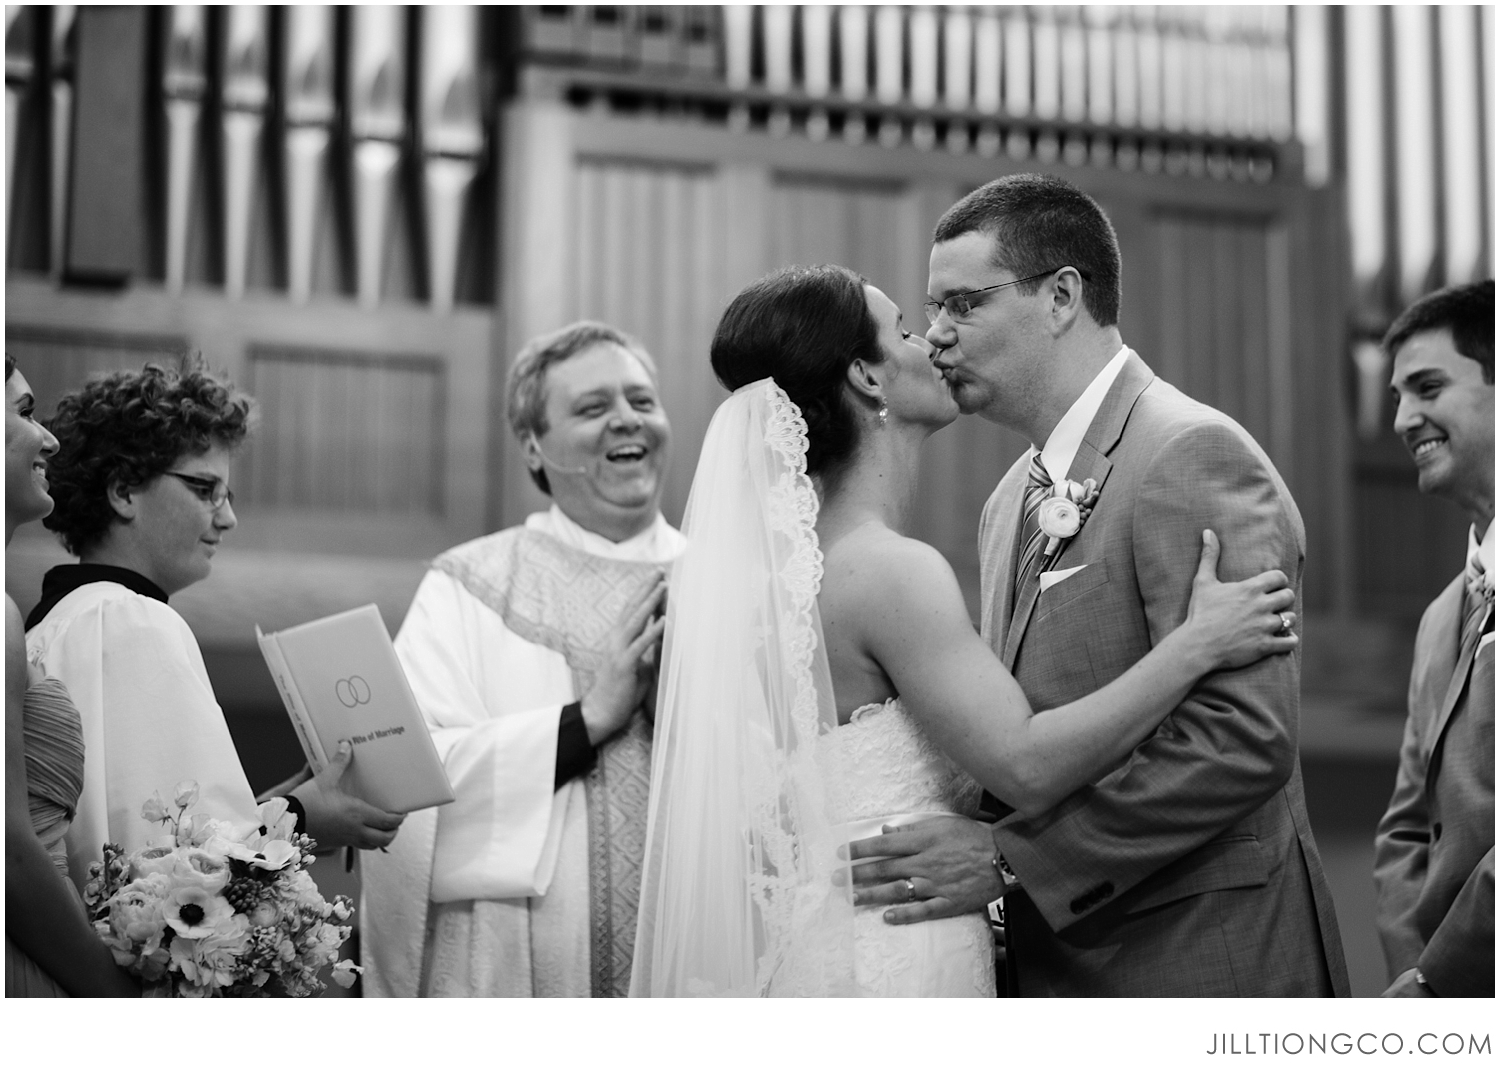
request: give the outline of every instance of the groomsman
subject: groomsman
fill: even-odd
[[[1235,579],[1279,567],[1300,591],[1305,545],[1300,513],[1268,457],[1240,425],[1161,381],[1118,333],[1121,259],[1113,227],[1094,200],[1058,177],[1021,174],[992,181],[951,207],[937,225],[928,281],[929,342],[960,409],[1011,428],[1035,444],[999,483],[983,514],[980,536],[983,634],[1040,711],[1097,690],[1135,663],[1186,614],[1200,533],[1212,527],[1222,542],[1221,577]],[[1121,766],[1040,816],[1027,819],[994,802],[1002,817],[993,827],[962,819],[933,820],[854,844],[851,856],[893,855],[853,869],[860,903],[910,901],[892,879],[923,877],[936,895],[886,912],[893,924],[969,912],[1004,894],[1011,993],[1023,996],[1207,996],[1348,994],[1347,975],[1332,903],[1307,817],[1297,752],[1300,655],[1293,653],[1206,677]],[[1064,478],[1098,493],[1080,531],[1047,544],[1035,538],[1038,502]]]
[[[1389,330],[1383,345],[1394,360],[1391,386],[1398,403],[1394,427],[1415,459],[1420,491],[1455,502],[1471,517],[1465,568],[1427,608],[1418,630],[1409,690],[1409,710],[1394,793],[1376,835],[1377,926],[1392,979],[1386,997],[1492,997],[1495,993],[1494,938],[1494,465],[1494,280],[1429,294],[1407,309]]]
[[[394,643],[457,795],[454,803],[412,814],[389,853],[365,855],[362,862],[362,947],[365,993],[372,996],[623,997],[631,971],[650,773],[651,729],[643,706],[652,687],[664,569],[686,543],[658,511],[671,428],[658,396],[655,364],[639,344],[608,325],[581,322],[529,342],[517,357],[507,383],[508,416],[533,480],[554,504],[518,526],[452,548],[432,562]]]

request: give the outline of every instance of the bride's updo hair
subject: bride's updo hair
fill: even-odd
[[[801,410],[808,427],[807,472],[827,479],[835,477],[854,454],[858,431],[857,417],[845,391],[847,367],[857,358],[876,365],[883,360],[876,321],[870,312],[861,275],[839,265],[785,267],[751,284],[731,301],[718,325],[711,347],[711,364],[720,382],[731,391],[770,376]]]

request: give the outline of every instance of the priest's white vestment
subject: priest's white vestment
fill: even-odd
[[[555,506],[516,527],[458,546],[438,558],[424,578],[394,643],[455,791],[455,802],[409,815],[387,853],[362,853],[361,946],[367,996],[560,996],[623,995],[628,988],[650,767],[650,728],[641,715],[599,751],[593,770],[554,790],[560,710],[586,693],[606,635],[656,566],[670,562],[683,550],[683,537],[660,517],[643,533],[617,544],[580,527]]]

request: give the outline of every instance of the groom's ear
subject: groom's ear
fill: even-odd
[[[872,400],[883,398],[883,388],[880,382],[871,371],[873,367],[863,359],[856,359],[847,366],[846,377],[849,384],[857,393]]]
[[[1070,327],[1084,310],[1083,295],[1084,281],[1076,268],[1069,266],[1056,273],[1052,282],[1052,319],[1059,332]]]

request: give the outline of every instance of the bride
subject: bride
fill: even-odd
[[[750,286],[729,304],[711,346],[713,370],[733,395],[719,407],[708,430],[684,519],[689,548],[673,570],[656,724],[652,784],[631,995],[995,996],[993,957],[987,922],[979,913],[897,928],[883,923],[879,907],[854,907],[841,848],[890,824],[977,811],[982,787],[1023,813],[1038,814],[1115,767],[1168,714],[1203,674],[1292,650],[1297,639],[1273,634],[1294,598],[1279,570],[1233,584],[1216,581],[1217,540],[1207,531],[1187,619],[1129,671],[1090,697],[1035,714],[1013,678],[973,630],[954,572],[936,550],[909,537],[922,443],[959,414],[923,340],[903,330],[895,303],[847,268],[821,266],[782,270]]]

